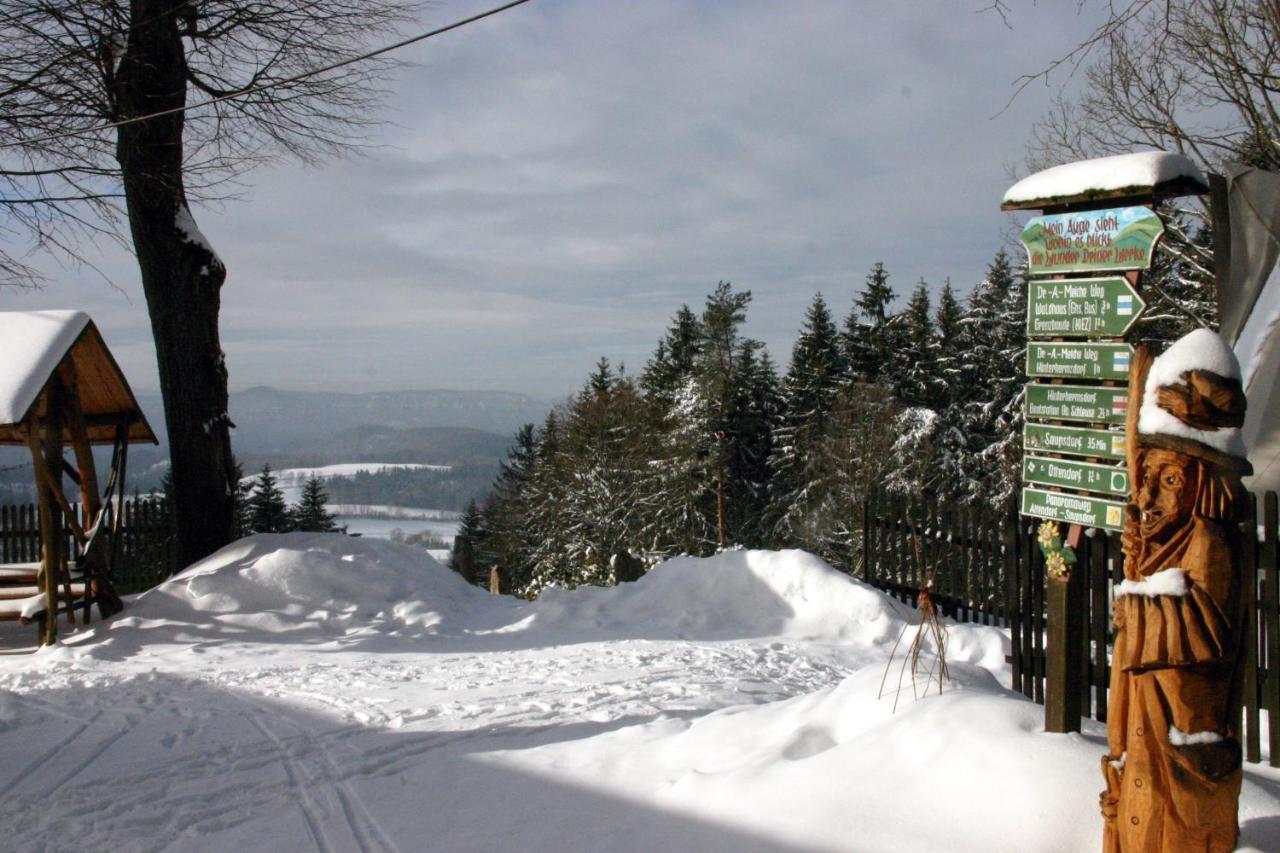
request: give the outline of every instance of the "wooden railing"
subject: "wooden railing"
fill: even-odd
[[[140,498],[124,501],[120,538],[111,575],[112,584],[120,595],[144,591],[165,579],[172,570],[172,539],[164,505],[160,498]],[[0,506],[0,563],[37,562],[40,558],[40,534],[38,508],[32,504]],[[67,527],[64,531],[69,554],[75,553],[71,530]],[[83,524],[83,508],[75,504],[78,520]]]
[[[1037,702],[1045,701],[1045,565],[1036,540],[1036,520],[1019,517],[1010,506],[1001,511],[970,507],[941,506],[937,503],[876,495],[864,504],[863,553],[855,575],[907,603],[914,603],[920,589],[933,578],[933,597],[946,615],[958,620],[999,626],[1010,631],[1012,687]],[[1280,585],[1278,500],[1275,492],[1268,492],[1256,500],[1255,525],[1246,525],[1246,572],[1255,582],[1246,586],[1249,622],[1245,629],[1244,749],[1246,761],[1261,762],[1261,710],[1266,710],[1269,744],[1280,744]],[[1081,541],[1074,570],[1085,575],[1085,634],[1079,653],[1084,664],[1082,707],[1099,722],[1107,719],[1112,589],[1124,576],[1119,534],[1098,530]],[[1280,747],[1271,748],[1271,766],[1280,766]]]

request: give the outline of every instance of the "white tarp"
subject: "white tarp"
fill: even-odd
[[[1280,395],[1277,384],[1280,379],[1280,264],[1280,174],[1234,165],[1227,168],[1231,237],[1229,278],[1220,297],[1222,334],[1233,346],[1241,367],[1242,381],[1248,400],[1248,410],[1242,432],[1255,472],[1248,485],[1257,492],[1280,489]]]
[[[0,424],[17,423],[23,419],[54,370],[90,322],[88,314],[70,309],[20,312],[0,312]]]

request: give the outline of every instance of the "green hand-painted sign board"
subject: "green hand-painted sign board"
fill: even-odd
[[[1122,467],[1067,460],[1027,456],[1023,461],[1023,479],[1026,483],[1047,485],[1127,497],[1129,492],[1129,478],[1127,470]]]
[[[1093,343],[1043,343],[1029,340],[1027,349],[1026,374],[1035,377],[1088,379],[1103,380],[1108,379],[1127,380],[1134,347],[1127,344]]]
[[[1125,335],[1144,309],[1145,303],[1134,288],[1123,277],[1035,281],[1029,283],[1027,331],[1029,337],[1120,337]]]
[[[1063,427],[1029,423],[1024,426],[1024,448],[1030,452],[1057,453],[1117,460],[1122,462],[1125,458],[1125,436],[1123,432],[1073,427]]]
[[[1029,263],[1028,272],[1033,275],[1073,272],[1096,272],[1144,269],[1150,268],[1155,245],[1164,230],[1163,222],[1151,209],[1139,206],[1037,216],[1029,221],[1022,232],[1021,241],[1028,253]]]
[[[1023,489],[1023,515],[1035,516],[1039,519],[1047,519],[1082,525],[1086,528],[1104,528],[1108,530],[1124,530],[1124,504],[1117,501],[1108,501],[1104,498],[1090,497],[1085,494],[1071,494],[1064,492],[1048,492],[1028,487]]]
[[[1124,424],[1127,408],[1127,389],[1123,387],[1042,384],[1033,382],[1025,385],[1024,412],[1027,419],[1039,419],[1114,424]]]
[[[1027,486],[1021,492],[1021,512],[1025,515],[1085,526],[1121,531],[1124,525],[1124,503],[1090,496],[1048,491]]]

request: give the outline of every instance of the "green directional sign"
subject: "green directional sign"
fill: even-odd
[[[1023,461],[1023,480],[1027,483],[1048,485],[1126,497],[1129,493],[1129,479],[1127,470],[1123,466],[1105,465],[1069,460],[1027,456]]]
[[[1107,379],[1127,380],[1133,347],[1128,344],[1096,343],[1050,343],[1029,341],[1027,349],[1026,372],[1028,376],[1037,377],[1086,379],[1102,380]]]
[[[1049,491],[1030,487],[1022,489],[1021,512],[1025,515],[1050,519],[1072,524],[1122,531],[1124,524],[1124,511],[1125,503],[1091,496]]]
[[[1073,272],[1095,272],[1143,269],[1150,268],[1155,245],[1164,230],[1163,222],[1151,209],[1139,206],[1036,216],[1028,222],[1020,238],[1028,253],[1028,272],[1033,275]]]
[[[1120,337],[1125,335],[1145,307],[1145,303],[1128,281],[1121,277],[1084,279],[1033,281],[1029,283],[1028,300],[1027,333],[1029,337]]]
[[[1028,419],[1038,419],[1115,424],[1124,424],[1127,407],[1127,389],[1123,387],[1042,384],[1032,382],[1025,385],[1024,412]]]
[[[1056,453],[1119,460],[1125,460],[1125,436],[1123,432],[1083,428],[1054,426],[1030,423],[1024,426],[1024,447],[1029,452]]]

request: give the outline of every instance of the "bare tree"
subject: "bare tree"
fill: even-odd
[[[1027,165],[1034,170],[1066,162],[1153,147],[1183,153],[1207,171],[1218,171],[1225,161],[1243,161],[1263,169],[1280,170],[1280,0],[1078,0],[1081,10],[1101,9],[1101,22],[1085,40],[1016,82],[1015,91],[1022,92],[1030,83],[1078,75],[1077,96],[1059,95],[1032,129],[1027,148]],[[1149,317],[1177,322],[1179,329],[1215,321],[1212,242],[1204,238],[1210,214],[1203,203],[1193,200],[1179,208],[1167,210],[1168,237],[1157,245],[1168,288],[1154,287]],[[992,6],[1003,16],[1008,10],[1002,0]]]
[[[44,250],[71,261],[92,262],[90,242],[105,237],[131,247],[136,255],[153,331],[171,453],[177,565],[185,565],[224,545],[232,535],[234,471],[229,434],[227,371],[219,340],[218,315],[226,267],[196,226],[188,202],[232,196],[242,171],[282,154],[309,160],[362,144],[391,64],[379,59],[316,74],[310,73],[350,57],[399,28],[416,10],[409,0],[0,0],[0,230],[8,243],[26,241],[24,248],[0,247],[0,283],[30,281],[34,273],[23,251]]]
[[[1100,4],[1107,10],[1104,21],[1089,38],[1038,72],[1020,79],[1020,85],[1066,69],[1082,68],[1081,92],[1076,98],[1058,97],[1034,129],[1028,150],[1031,166],[1051,165],[1066,160],[1131,152],[1135,147],[1150,146],[1184,153],[1210,170],[1226,160],[1244,160],[1261,168],[1280,170],[1280,0],[1132,0],[1126,4],[1113,1]]]

